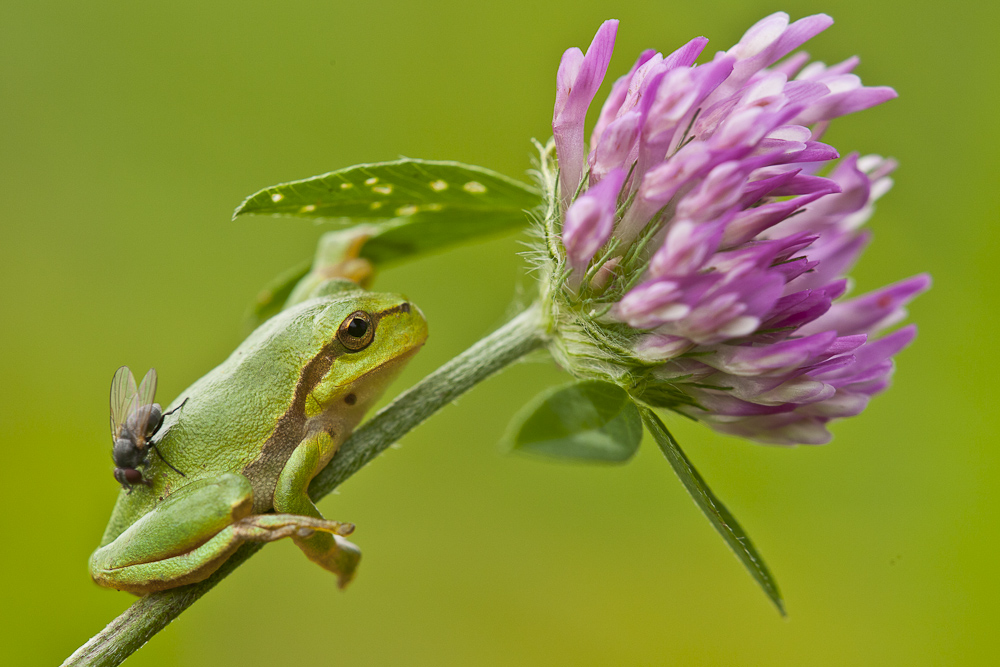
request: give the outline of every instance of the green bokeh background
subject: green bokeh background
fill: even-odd
[[[910,309],[921,336],[900,358],[895,387],[859,417],[837,425],[831,446],[784,449],[752,445],[676,418],[668,421],[697,465],[752,535],[782,585],[790,616],[783,621],[695,508],[649,440],[630,466],[601,468],[549,464],[503,454],[496,445],[507,419],[529,396],[563,378],[548,362],[520,364],[444,410],[320,505],[328,517],[354,521],[365,558],[356,583],[344,594],[289,543],[271,545],[137,653],[129,664],[574,665],[995,665],[998,612],[998,470],[994,312],[998,304],[997,13],[988,3],[870,2],[459,2],[89,3],[6,0],[0,30],[0,186],[3,195],[0,309],[0,474],[6,510],[0,554],[3,575],[0,635],[6,664],[56,664],[128,605],[132,597],[93,586],[85,568],[115,499],[107,430],[107,389],[116,366],[160,370],[160,399],[170,399],[227,355],[241,341],[243,308],[267,279],[310,254],[320,229],[298,220],[228,219],[236,203],[260,187],[356,163],[406,156],[467,161],[524,178],[532,137],[547,138],[558,58],[569,45],[585,46],[605,17],[623,20],[610,80],[626,70],[642,47],[668,50],[701,33],[713,40],[708,51],[728,48],[758,18],[782,8],[795,18],[825,10],[838,22],[808,46],[813,56],[833,63],[858,52],[867,84],[896,86],[901,99],[836,123],[826,138],[842,151],[880,152],[900,159],[896,185],[871,222],[877,238],[853,275],[862,291],[927,269],[936,285]],[[421,306],[431,323],[431,339],[394,390],[410,384],[492,329],[532,290],[514,237],[462,249],[382,273],[376,287],[405,293]]]

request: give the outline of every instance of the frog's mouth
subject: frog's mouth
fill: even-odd
[[[353,430],[372,406],[379,400],[386,389],[395,379],[409,360],[413,357],[422,345],[420,341],[347,382],[317,387],[310,394],[305,406],[305,416],[310,425],[306,428],[329,430],[335,433],[348,433]]]

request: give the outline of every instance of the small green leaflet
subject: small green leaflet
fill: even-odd
[[[370,261],[377,267],[384,267],[413,258],[439,251],[466,241],[492,237],[525,225],[529,219],[523,210],[520,214],[521,221],[515,225],[512,217],[498,217],[494,214],[481,213],[476,217],[454,218],[419,213],[405,218],[398,218],[374,224],[378,229],[365,243],[360,252],[359,256]]]
[[[431,251],[475,238],[493,236],[524,227],[530,221],[526,213],[542,204],[538,189],[484,168],[447,161],[402,159],[390,162],[357,165],[311,178],[269,187],[247,198],[236,210],[234,217],[250,214],[301,217],[348,226],[364,221],[383,221],[381,232],[368,242],[361,256],[380,264]]]
[[[594,380],[586,380],[555,388],[542,393],[525,406],[513,419],[506,438],[514,450],[554,458],[593,462],[616,463],[625,462],[634,455],[642,439],[642,423],[637,407],[624,389],[611,383]]]
[[[308,274],[311,268],[312,260],[306,260],[280,274],[267,284],[259,293],[249,308],[244,318],[248,329],[252,330],[271,317],[281,311],[286,301],[298,282]]]
[[[718,498],[714,495],[698,472],[687,458],[658,416],[645,406],[639,408],[644,422],[682,483],[695,502],[778,609],[782,616],[786,615],[784,604],[775,580],[749,538],[734,517]]]

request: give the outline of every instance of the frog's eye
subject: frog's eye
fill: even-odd
[[[340,326],[337,334],[340,341],[348,350],[358,351],[369,345],[373,339],[374,333],[374,327],[369,314],[363,311],[356,311],[347,317]]]

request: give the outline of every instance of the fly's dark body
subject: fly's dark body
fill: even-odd
[[[184,475],[162,457],[152,439],[162,425],[164,417],[173,412],[163,413],[160,405],[154,402],[157,382],[156,369],[150,369],[138,387],[128,366],[122,366],[116,372],[112,381],[110,402],[112,438],[113,442],[112,457],[115,464],[114,477],[129,494],[135,485],[141,484],[150,485],[140,469],[148,465],[151,451],[155,451],[169,467],[179,474]]]

